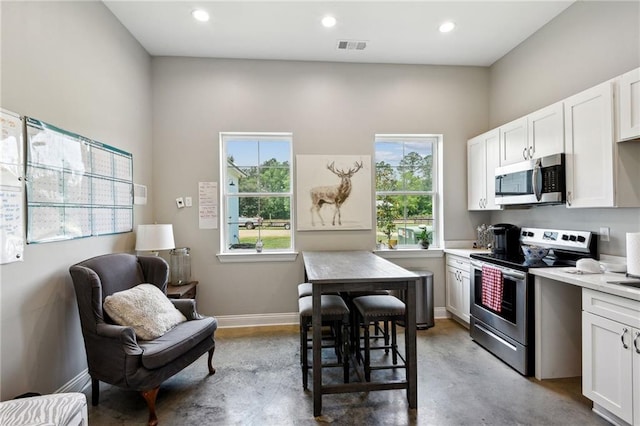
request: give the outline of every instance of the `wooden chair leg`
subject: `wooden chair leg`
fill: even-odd
[[[309,329],[307,324],[303,323],[301,326],[302,340],[304,343],[303,347],[301,347],[302,353],[302,366],[301,364],[302,369],[303,389],[306,390],[308,389],[308,368],[309,370],[308,361],[308,349],[307,345],[308,331]]]
[[[397,365],[398,352],[397,343],[397,334],[396,321],[397,320],[393,319],[391,320],[392,326],[391,324],[392,330],[392,349],[391,347],[392,355],[392,361],[393,365]]]
[[[156,426],[158,423],[155,406],[156,402],[156,398],[159,391],[159,386],[150,390],[141,391],[142,397],[146,400],[148,407],[149,411],[148,426]]]
[[[365,325],[364,330],[364,359],[365,379],[367,382],[371,381],[370,358],[370,333],[369,331],[370,321],[368,318],[364,318],[363,321]]]
[[[212,360],[214,353],[215,347],[209,350],[208,359],[208,364],[209,374],[211,375],[215,374],[216,371],[212,364]]]
[[[93,406],[97,406],[99,402],[99,380],[93,378],[91,379],[92,385],[92,404]]]
[[[348,315],[342,324],[343,330],[343,334],[344,338],[342,342],[343,358],[343,379],[344,383],[349,383],[349,365],[350,353],[349,348],[350,344],[349,339],[350,332],[349,327],[349,320]]]

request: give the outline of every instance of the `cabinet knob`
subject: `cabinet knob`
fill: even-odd
[[[627,327],[623,328],[622,334],[620,336],[622,344],[624,349],[628,349],[628,345],[625,342],[624,338],[626,334],[628,331]]]
[[[572,192],[570,191],[568,191],[566,195],[567,199],[566,201],[567,201],[568,206],[571,206],[572,196]]]
[[[533,146],[529,147],[529,157],[530,159],[533,158],[533,154],[535,151]]]
[[[526,159],[524,160],[528,159],[527,156],[527,150],[526,146],[523,150],[523,159]]]
[[[640,349],[639,345],[640,337],[640,332],[636,332],[635,335],[633,342],[636,353],[640,354]]]

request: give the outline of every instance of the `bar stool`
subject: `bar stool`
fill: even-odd
[[[371,290],[367,291],[350,291],[341,293],[341,295],[347,304],[351,312],[351,332],[350,339],[352,348],[359,347],[359,342],[355,342],[358,338],[360,340],[357,313],[353,303],[353,300],[358,297],[373,295],[388,295],[391,293],[387,290]],[[389,335],[388,322],[383,322],[382,327],[379,321],[374,322],[373,334],[370,334],[370,339],[375,340],[384,339],[385,345],[389,345]],[[359,355],[357,360],[360,360]]]
[[[397,321],[404,319],[405,313],[405,304],[400,300],[394,296],[388,295],[367,295],[354,298],[353,303],[358,315],[359,321],[354,325],[362,323],[364,331],[364,358],[365,380],[370,382],[371,378],[371,370],[381,369],[398,368],[398,357],[400,357],[403,363],[402,368],[406,367],[406,360],[399,354],[397,344]],[[371,346],[370,330],[370,326],[380,321],[391,324],[391,344],[385,338],[385,344],[381,346]],[[392,365],[381,365],[372,367],[370,352],[377,349],[383,349],[388,353],[390,349],[392,355]],[[360,340],[358,337],[356,350],[360,358]]]
[[[349,383],[349,349],[348,340],[343,337],[349,335],[349,326],[350,312],[346,304],[340,296],[336,295],[321,295],[321,308],[322,322],[323,326],[330,326],[331,330],[333,343],[322,347],[334,347],[337,359],[337,363],[331,363],[323,364],[323,367],[343,367],[343,379],[345,383]],[[303,389],[307,390],[308,380],[308,371],[310,368],[308,360],[308,350],[312,347],[307,343],[309,342],[308,335],[309,330],[312,326],[312,296],[305,296],[298,299],[300,319],[300,342],[301,364],[303,380]]]

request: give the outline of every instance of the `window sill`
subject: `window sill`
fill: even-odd
[[[292,262],[296,260],[298,253],[296,252],[264,252],[260,253],[252,252],[244,252],[240,253],[219,253],[216,255],[221,263],[259,262]]]
[[[389,259],[410,258],[432,258],[443,257],[444,253],[443,249],[439,248],[432,248],[428,249],[386,249],[374,250],[375,254],[383,258]]]

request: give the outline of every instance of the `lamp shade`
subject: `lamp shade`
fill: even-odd
[[[137,230],[135,251],[152,251],[167,250],[175,248],[172,224],[148,224],[146,225],[138,225]]]

